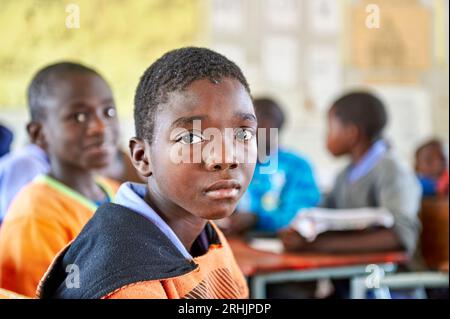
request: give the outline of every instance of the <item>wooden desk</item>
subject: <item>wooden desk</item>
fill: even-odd
[[[278,254],[256,250],[252,248],[241,239],[230,238],[229,243],[239,266],[245,275],[252,278],[251,283],[251,293],[253,298],[259,299],[266,297],[265,288],[268,283],[272,283],[288,281],[302,281],[315,280],[323,278],[354,278],[368,275],[372,271],[366,267],[369,265],[377,265],[372,269],[377,269],[383,273],[395,271],[396,265],[406,262],[408,259],[407,255],[401,252],[374,253],[366,254],[328,254],[306,253],[298,254],[286,253]]]
[[[432,269],[439,269],[443,264],[448,263],[449,259],[449,202],[448,198],[427,198],[422,201],[422,204],[420,214],[420,219],[422,223],[421,244],[421,252],[428,267]]]

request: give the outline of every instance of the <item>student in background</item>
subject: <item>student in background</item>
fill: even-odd
[[[266,142],[259,145],[265,145],[264,153],[269,156],[266,163],[257,162],[253,179],[238,206],[238,211],[228,219],[221,221],[221,226],[227,234],[238,234],[250,230],[265,232],[275,232],[287,227],[300,209],[318,205],[320,194],[310,165],[307,160],[293,152],[287,150],[278,146],[278,141],[271,141],[278,136],[269,133],[271,129],[277,129],[279,133],[284,126],[285,115],[277,102],[269,98],[255,98],[254,104],[258,122],[258,129],[265,129]],[[278,163],[275,171],[264,171],[271,163],[276,156]]]
[[[31,142],[19,150],[9,153],[0,160],[0,224],[1,224],[13,199],[22,188],[33,180],[37,176],[41,174],[47,174],[50,169],[50,163],[47,155],[43,149],[36,143],[36,125],[32,122],[26,126],[27,128],[28,135]]]
[[[0,232],[0,287],[12,291],[28,296],[34,296],[39,281],[55,256],[66,244],[73,240],[84,225],[92,216],[96,208],[104,203],[110,202],[118,186],[116,182],[95,176],[95,171],[108,165],[116,153],[118,138],[118,124],[113,96],[108,84],[96,71],[77,63],[63,62],[44,67],[34,76],[28,90],[28,104],[31,115],[31,122],[28,127],[34,142],[44,150],[50,160],[51,166],[49,173],[37,177],[17,194],[10,206]]]
[[[424,197],[433,196],[448,196],[449,190],[448,160],[443,148],[441,141],[434,139],[425,143],[418,148],[416,152],[416,160],[415,169],[422,187]]]
[[[0,124],[0,158],[9,153],[13,138],[13,133],[6,127]]]
[[[323,202],[322,207],[349,211],[360,208],[373,208],[375,213],[378,208],[384,208],[393,215],[394,223],[393,228],[373,228],[344,232],[332,231],[319,235],[313,242],[308,242],[296,229],[289,228],[279,233],[287,250],[298,251],[347,252],[367,252],[397,250],[402,249],[411,254],[415,251],[420,228],[420,224],[417,216],[420,205],[420,186],[413,172],[408,169],[393,155],[388,144],[382,137],[384,128],[387,122],[387,116],[384,106],[380,100],[372,94],[364,92],[355,92],[344,95],[335,102],[328,113],[328,125],[327,148],[335,156],[348,156],[351,163],[338,175],[333,189]]]
[[[150,298],[165,299],[188,298],[248,298],[248,287],[222,232],[210,221],[230,216],[252,178],[256,156],[256,119],[247,81],[238,66],[221,55],[208,49],[188,47],[168,52],[150,66],[142,76],[136,91],[134,115],[137,137],[129,140],[133,163],[139,173],[148,179],[146,185],[126,183],[120,187],[114,204],[102,205],[76,239],[57,258],[41,283],[39,293],[40,298]],[[71,264],[78,264],[80,283],[79,289],[70,289],[64,284],[68,275],[64,270]],[[181,152],[189,155],[185,161],[179,161],[175,156]]]

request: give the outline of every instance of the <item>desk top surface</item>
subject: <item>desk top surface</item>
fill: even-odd
[[[245,275],[250,276],[257,274],[289,270],[309,270],[330,267],[340,267],[356,265],[390,263],[403,263],[408,260],[408,256],[402,252],[367,253],[363,254],[333,254],[301,253],[297,254],[291,253],[282,253],[280,254],[267,252],[254,249],[247,244],[243,239],[231,238],[228,240],[238,264]]]

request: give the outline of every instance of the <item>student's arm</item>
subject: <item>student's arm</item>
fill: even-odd
[[[330,253],[358,253],[375,252],[399,250],[402,249],[402,244],[394,231],[390,229],[377,229],[361,231],[343,232],[330,232],[319,235],[313,242],[309,243],[295,230],[289,228],[280,232],[279,235],[282,240],[286,250],[291,251],[302,251]]]
[[[320,194],[310,166],[305,160],[298,160],[296,163],[295,170],[288,172],[286,177],[287,181],[282,191],[280,198],[280,203],[276,209],[269,212],[261,210],[256,213],[257,217],[257,222],[260,228],[269,231],[275,231],[287,226],[292,220],[300,209],[315,206],[319,203],[320,198]]]
[[[392,162],[385,166],[380,177],[377,182],[375,190],[379,202],[379,206],[386,208],[394,216],[394,225],[393,230],[399,239],[405,251],[411,254],[415,251],[420,229],[420,223],[418,217],[418,212],[420,208],[421,192],[420,184],[414,174],[398,164]]]
[[[53,259],[57,254],[68,242],[65,232],[61,229],[57,223],[51,220],[45,220],[26,217],[13,220],[9,220],[2,225],[0,240],[0,250],[2,251],[0,261],[0,270],[2,282],[7,282],[8,289],[12,290],[25,296],[34,297],[39,282],[50,265]]]

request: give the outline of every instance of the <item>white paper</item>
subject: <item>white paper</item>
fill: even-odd
[[[214,30],[218,32],[232,32],[236,33],[240,32],[244,29],[245,15],[245,5],[246,1],[236,0],[213,0],[211,6],[212,10],[211,15],[211,24]]]
[[[306,97],[312,100],[314,106],[318,109],[324,111],[328,109],[333,101],[341,91],[342,87],[341,82],[341,66],[340,68],[338,53],[335,47],[317,46],[313,46],[307,50],[305,58],[305,69]]]
[[[277,28],[293,29],[300,25],[300,9],[300,0],[264,0],[264,14],[267,22],[270,27]]]
[[[276,253],[278,254],[283,252],[284,248],[283,244],[281,240],[276,238],[255,238],[250,241],[249,245],[254,249],[267,252]]]
[[[333,34],[337,33],[341,24],[339,20],[340,19],[339,4],[340,1],[332,0],[315,0],[307,2],[308,6],[308,18],[311,31],[312,31],[318,34]]]
[[[277,37],[273,36],[264,40],[263,42],[261,54],[262,54],[262,67],[266,81],[275,86],[283,88],[292,88],[296,86],[298,82],[298,75],[300,71],[298,63],[299,59],[299,50],[298,39],[292,37],[282,36]]]
[[[388,112],[389,119],[385,134],[393,144],[394,148],[404,160],[412,164],[415,149],[425,139],[431,137],[433,132],[431,115],[432,113],[432,107],[429,95],[424,89],[418,87],[400,86],[377,86],[373,88],[383,101]]]

